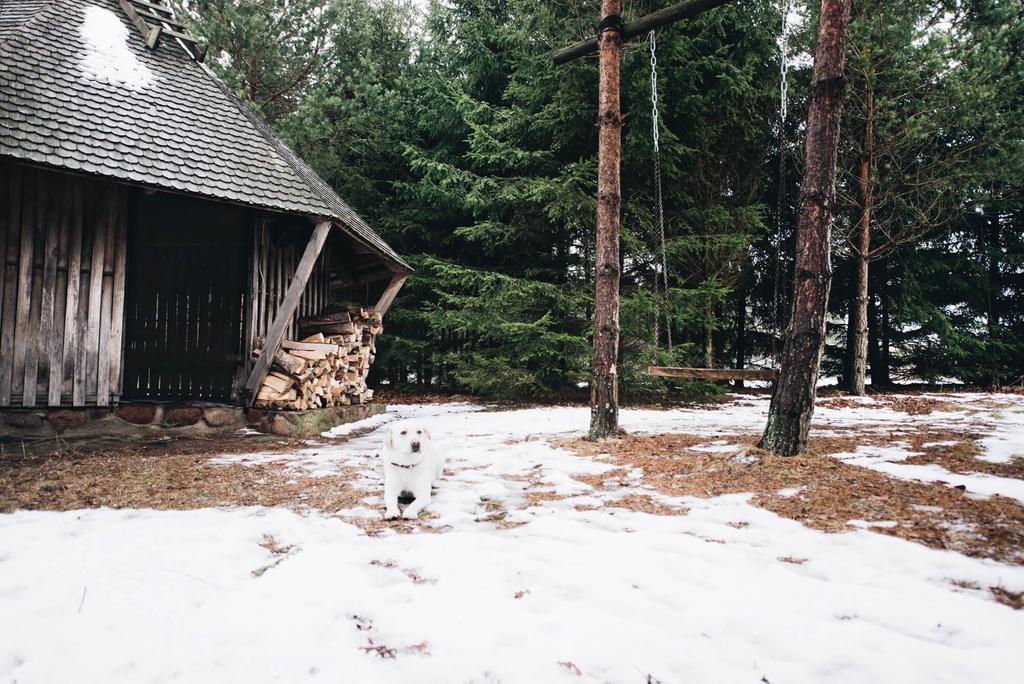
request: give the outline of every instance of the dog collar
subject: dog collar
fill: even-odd
[[[398,464],[393,462],[390,462],[391,465],[397,467],[404,469],[409,469],[417,467],[422,461],[409,465]]]

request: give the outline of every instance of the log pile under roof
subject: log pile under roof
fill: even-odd
[[[283,341],[271,364],[271,370],[260,387],[255,400],[255,407],[280,410],[303,410],[368,403],[373,398],[373,390],[367,388],[366,378],[376,350],[375,339],[383,330],[381,314],[358,307],[326,311],[317,316],[302,319],[298,322],[303,339]],[[258,355],[261,351],[258,347],[253,354]]]

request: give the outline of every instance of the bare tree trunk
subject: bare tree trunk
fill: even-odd
[[[867,98],[866,117],[862,155],[859,172],[859,180],[861,199],[861,206],[856,245],[857,268],[855,285],[854,312],[851,322],[854,326],[851,371],[850,394],[864,396],[867,367],[868,333],[869,261],[871,234],[871,220],[873,205],[873,192],[871,182],[874,149],[873,94],[869,80],[867,87]]]
[[[850,0],[821,0],[807,127],[804,173],[796,233],[793,306],[782,352],[780,374],[771,402],[767,424],[760,446],[773,453],[787,456],[799,454],[805,449],[813,413],[817,382],[824,345],[828,295],[831,283],[830,234],[833,208],[835,201],[835,170],[844,85],[845,50]]]
[[[621,0],[602,0],[602,27],[599,38],[599,133],[594,338],[591,387],[591,411],[590,440],[615,434],[618,430],[618,389],[617,360],[619,336],[620,228],[620,168],[621,120],[619,98],[620,51],[622,39],[620,29]]]

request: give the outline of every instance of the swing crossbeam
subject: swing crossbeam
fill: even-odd
[[[778,369],[720,369],[648,366],[648,374],[655,377],[663,377],[683,379],[721,381],[730,380],[750,380],[775,381],[778,376]]]
[[[632,23],[622,27],[621,34],[624,41],[643,35],[652,30],[660,28],[684,19],[691,19],[709,10],[735,0],[688,0],[653,12],[638,19]],[[556,51],[551,55],[555,64],[560,65],[596,53],[598,49],[598,37],[596,36]]]

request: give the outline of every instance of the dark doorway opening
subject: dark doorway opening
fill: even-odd
[[[129,224],[129,253],[126,288],[125,359],[123,398],[133,400],[195,400],[224,402],[232,400],[233,384],[242,362],[243,318],[247,260],[250,248],[253,214],[241,208],[170,194],[134,192],[130,203]]]

